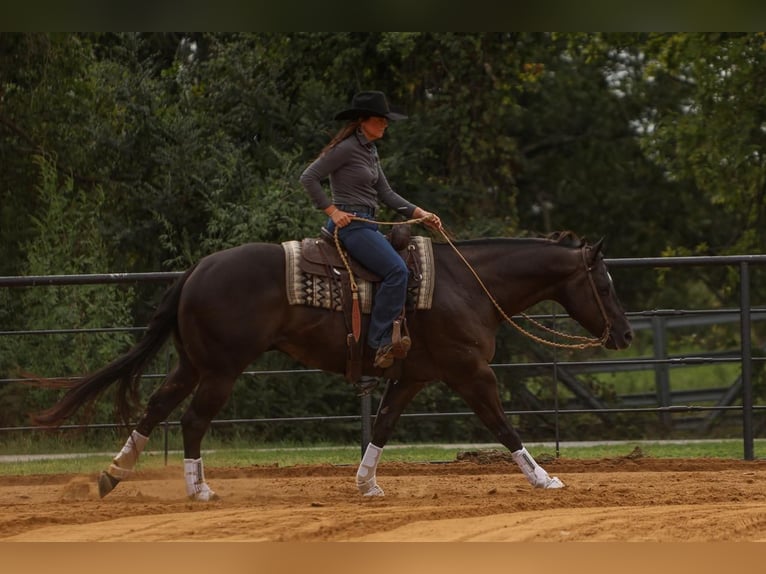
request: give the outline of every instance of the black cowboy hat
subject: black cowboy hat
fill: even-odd
[[[376,116],[380,117],[384,117],[391,121],[406,119],[406,115],[391,110],[388,104],[386,97],[383,92],[377,91],[363,91],[354,95],[351,104],[351,108],[345,110],[339,113],[335,117],[336,120],[352,120],[362,117]]]

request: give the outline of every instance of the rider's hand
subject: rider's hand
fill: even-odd
[[[335,209],[330,215],[333,222],[338,228],[342,228],[349,224],[352,220],[352,216],[347,212],[343,211],[339,209]]]
[[[440,218],[435,214],[424,210],[418,207],[413,213],[413,217],[417,219],[424,219],[423,223],[428,227],[434,230],[442,230],[442,224]]]

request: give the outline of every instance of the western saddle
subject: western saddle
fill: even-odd
[[[361,332],[361,315],[355,290],[355,277],[377,284],[383,279],[346,255],[342,256],[336,246],[335,237],[326,228],[322,227],[320,238],[304,238],[301,243],[301,257],[298,264],[301,270],[306,273],[325,277],[330,281],[338,282],[341,287],[343,312],[347,328],[347,357],[345,378],[350,382],[358,385],[361,378],[364,347]],[[392,245],[406,263],[410,271],[410,283],[420,281],[422,277],[418,259],[414,253],[414,248],[410,245],[411,233],[410,226],[406,224],[394,226],[387,236]],[[401,315],[394,323],[392,345],[401,344],[402,337],[409,336],[404,308]]]

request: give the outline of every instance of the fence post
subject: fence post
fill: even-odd
[[[740,266],[740,283],[741,349],[742,393],[742,410],[743,426],[744,460],[754,460],[753,422],[752,411],[753,404],[752,383],[751,319],[750,312],[750,291],[749,286],[750,280],[749,267],[747,261],[741,261]]]
[[[667,340],[666,321],[664,317],[654,315],[651,320],[652,326],[654,359],[660,361],[667,359]],[[671,398],[669,378],[669,366],[665,363],[659,363],[655,365],[655,381],[658,403],[660,407],[667,407],[671,406]],[[664,411],[659,413],[660,423],[666,431],[671,430],[672,426],[672,418],[669,412]]]
[[[163,424],[164,446],[164,465],[167,466],[168,464],[169,446],[169,423],[166,417]],[[165,373],[170,373],[171,363],[171,352],[169,348],[166,352],[166,364]]]
[[[557,348],[553,346],[553,362],[552,369],[553,373],[554,397],[555,427],[554,433],[555,437],[555,454],[556,458],[560,458],[560,432],[559,409],[559,376],[558,371]],[[552,313],[552,323],[551,327],[555,332],[556,328],[556,309],[555,304],[551,301]]]

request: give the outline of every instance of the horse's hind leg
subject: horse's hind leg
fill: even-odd
[[[389,380],[379,406],[372,432],[372,440],[368,445],[358,468],[356,476],[356,482],[359,492],[364,496],[384,496],[384,490],[377,484],[376,471],[383,448],[392,434],[396,423],[404,409],[418,392],[424,388],[427,383],[407,382],[401,382]]]
[[[157,425],[167,419],[171,412],[192,392],[198,381],[198,373],[191,365],[186,357],[182,355],[177,364],[168,376],[162,386],[153,393],[149,400],[144,414],[121,450],[114,458],[108,470],[102,472],[99,478],[99,493],[102,498],[114,489],[119,482],[131,474],[139,456],[146,446],[150,434]]]
[[[472,409],[486,426],[506,448],[510,450],[513,458],[531,485],[538,488],[560,488],[564,486],[563,482],[556,477],[550,477],[546,471],[538,464],[524,446],[518,434],[506,417],[497,388],[497,380],[489,365],[481,367],[475,375],[469,380],[449,380],[445,381]]]
[[[236,375],[206,373],[202,377],[191,403],[181,419],[184,447],[184,469],[187,495],[193,500],[204,501],[214,500],[218,497],[208,486],[205,479],[201,455],[201,442],[210,425],[211,421],[225,404],[230,396],[236,379]]]

